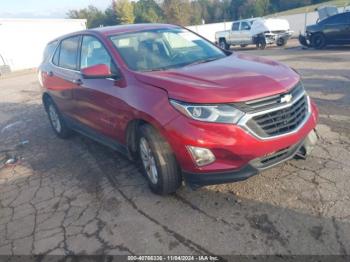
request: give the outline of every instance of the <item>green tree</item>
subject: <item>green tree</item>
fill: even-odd
[[[277,12],[295,8],[309,5],[315,1],[309,0],[287,0],[289,1],[281,0],[271,0],[271,6],[273,11]],[[322,2],[324,1],[320,1],[318,2]]]
[[[119,22],[117,18],[116,13],[114,9],[113,4],[107,8],[104,12],[105,16],[105,21],[104,25],[106,26],[110,26],[119,24]]]
[[[115,11],[116,17],[119,24],[130,24],[134,23],[135,19],[134,12],[134,5],[128,0],[115,0],[113,3],[113,7]]]
[[[245,7],[243,7],[245,0],[232,0],[231,2],[230,9],[231,13],[231,17],[233,20],[237,20],[241,18],[242,18],[242,14],[244,11]]]
[[[134,8],[135,22],[138,23],[159,23],[164,21],[163,12],[159,5],[153,0],[139,0],[134,4]]]
[[[201,18],[206,22],[204,23],[209,23],[211,22],[211,18],[209,12],[210,7],[209,6],[209,0],[199,0],[195,1],[197,2],[199,7],[198,8],[200,7],[201,13]]]
[[[212,0],[210,8],[210,10],[212,10],[211,14],[212,18],[212,22],[220,22],[228,20],[231,16],[230,15],[229,9],[230,11],[230,1],[226,0]]]
[[[191,11],[190,24],[193,25],[197,25],[202,23],[203,16],[202,15],[202,7],[198,1],[192,1],[191,4]]]
[[[91,5],[86,8],[77,10],[69,10],[67,14],[68,17],[74,19],[87,19],[87,28],[92,28],[102,26],[105,24],[106,20],[106,15],[101,11],[95,7]]]
[[[169,23],[181,25],[185,26],[190,24],[191,12],[191,8],[190,1],[188,0],[164,0],[162,7],[166,21]]]
[[[268,14],[269,14],[270,8],[270,0],[257,0],[256,3],[256,9],[259,17],[260,16],[264,16]]]

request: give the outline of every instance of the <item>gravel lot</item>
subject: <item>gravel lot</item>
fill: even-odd
[[[194,192],[184,186],[175,196],[163,197],[155,196],[149,190],[144,179],[135,165],[120,155],[78,134],[66,142],[56,138],[50,127],[41,103],[41,99],[35,72],[29,72],[0,78],[0,254],[212,254],[350,254],[350,58],[350,47],[328,49],[320,51],[303,49],[293,45],[285,49],[272,48],[262,51],[245,48],[242,52],[261,55],[283,62],[297,69],[303,76],[306,89],[319,105],[321,115],[318,130],[321,140],[310,158],[306,161],[294,160],[241,183],[208,187]],[[3,165],[10,156],[15,156],[19,159],[16,165]]]

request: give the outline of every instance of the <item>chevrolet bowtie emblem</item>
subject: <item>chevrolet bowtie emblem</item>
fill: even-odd
[[[281,99],[281,103],[288,103],[292,101],[293,97],[291,94],[286,94],[288,95],[284,95]]]

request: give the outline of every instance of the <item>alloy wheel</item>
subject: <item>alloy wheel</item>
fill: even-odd
[[[62,127],[59,116],[55,107],[51,104],[49,107],[49,114],[51,123],[53,127],[57,133],[60,133],[62,129]]]
[[[151,182],[152,183],[156,185],[158,182],[158,173],[154,155],[153,154],[152,150],[147,140],[143,137],[140,140],[140,146],[139,144],[140,149],[140,153],[143,165],[146,171],[147,175]]]

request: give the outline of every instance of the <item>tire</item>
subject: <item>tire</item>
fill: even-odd
[[[257,48],[262,50],[266,48],[266,42],[264,38],[260,37],[256,40],[256,46]]]
[[[52,128],[54,132],[58,137],[62,139],[66,139],[70,137],[72,134],[72,130],[68,127],[63,118],[62,115],[52,100],[52,99],[49,98],[45,100],[45,108]]]
[[[149,186],[152,192],[159,195],[165,195],[175,193],[182,183],[182,179],[181,172],[175,157],[169,145],[165,140],[152,126],[145,124],[139,128],[138,145],[138,150],[143,174],[148,181]],[[153,173],[155,169],[156,173]]]
[[[249,45],[245,44],[241,44],[240,47],[243,48],[247,47]]]
[[[230,48],[230,47],[227,43],[225,39],[220,39],[219,44],[220,48],[225,50],[229,50]]]
[[[300,34],[298,38],[299,39],[299,43],[303,46],[308,47],[310,47],[310,45],[307,40],[306,37]]]
[[[281,47],[286,45],[287,43],[287,41],[283,38],[279,38],[276,43],[277,46]]]
[[[323,49],[326,45],[326,40],[325,36],[321,33],[318,33],[314,34],[311,38],[311,43],[312,47],[313,47],[317,49]]]

